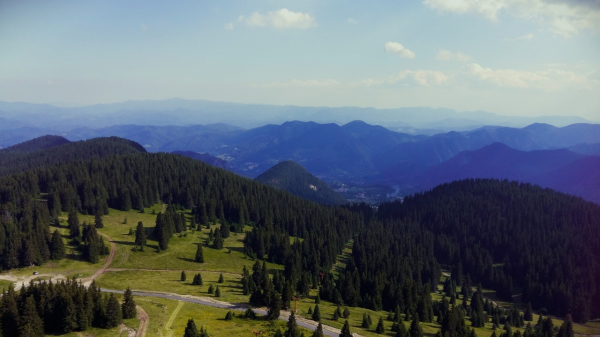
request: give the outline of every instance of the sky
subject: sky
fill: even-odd
[[[483,110],[506,115],[534,116],[549,115],[575,115],[600,122],[600,0],[486,0],[360,1],[309,0],[179,1],[0,0],[0,101],[81,105],[137,100],[178,98],[247,103],[311,106],[352,106],[390,108],[422,106],[450,108],[461,111]]]

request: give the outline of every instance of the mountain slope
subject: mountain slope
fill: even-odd
[[[133,141],[116,137],[110,137],[108,138],[97,138],[85,141],[74,142],[30,152],[4,152],[0,151],[0,176],[6,175],[19,172],[30,169],[66,163],[78,160],[84,160],[109,156],[139,153],[145,153],[146,151],[142,146]],[[23,148],[33,148],[35,143],[26,142],[15,146],[16,149]]]
[[[199,153],[191,151],[173,151],[172,154],[180,155],[200,161],[216,167],[226,168],[227,164],[225,160],[212,156],[207,153]]]
[[[538,184],[543,187],[548,187],[562,192],[580,196],[588,200],[600,203],[600,179],[597,172],[600,172],[600,157],[588,157],[565,149],[553,150],[523,151],[516,150],[500,143],[495,143],[474,151],[464,151],[444,162],[426,169],[418,173],[412,173],[403,177],[404,187],[409,191],[414,192],[427,190],[439,184],[470,178],[488,178],[513,180]]]
[[[49,135],[45,135],[19,144],[8,147],[4,149],[0,150],[0,153],[21,152],[35,152],[35,151],[47,149],[52,147],[70,143],[70,141],[61,136]]]
[[[297,196],[324,204],[337,205],[347,203],[342,195],[330,188],[327,184],[311,174],[303,167],[292,160],[279,163],[274,166],[262,174],[255,178],[255,180],[280,189],[285,190]]]

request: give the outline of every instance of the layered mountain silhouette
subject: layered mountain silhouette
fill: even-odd
[[[212,156],[207,153],[199,153],[191,151],[173,151],[172,154],[180,155],[194,159],[208,164],[213,166],[222,168],[226,168],[227,164],[225,160]]]
[[[307,199],[324,204],[335,205],[343,204],[347,202],[343,196],[332,189],[328,184],[311,174],[302,166],[292,160],[278,163],[265,172],[255,178],[255,180],[274,187],[284,190],[301,197]]]

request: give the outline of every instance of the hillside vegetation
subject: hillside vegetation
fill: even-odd
[[[263,183],[289,192],[300,197],[324,204],[335,205],[343,204],[347,202],[343,196],[331,188],[328,184],[311,174],[303,167],[299,164],[293,161],[285,161],[277,164],[262,174],[255,178],[255,180]]]

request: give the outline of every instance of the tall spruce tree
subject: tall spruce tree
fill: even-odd
[[[35,302],[31,294],[25,301],[22,307],[20,314],[19,328],[20,336],[27,337],[44,337],[44,329],[43,322],[38,313]]]
[[[104,226],[103,222],[102,215],[100,212],[100,210],[99,210],[95,213],[95,217],[94,224],[96,228],[103,228]]]
[[[135,243],[143,252],[143,249],[147,242],[146,238],[145,229],[143,225],[142,221],[139,221],[136,228],[135,235]]]
[[[137,313],[136,310],[136,303],[135,303],[131,289],[128,287],[125,291],[122,306],[121,305],[123,319],[128,319],[135,318]]]
[[[215,236],[213,242],[213,248],[216,249],[222,249],[224,244],[224,240],[222,236],[222,234],[220,230],[216,230],[218,231],[215,231]]]
[[[313,337],[324,337],[323,328],[323,327],[320,321],[317,327],[312,336]]]
[[[280,296],[277,292],[273,291],[270,296],[269,300],[269,304],[267,312],[267,320],[275,320],[279,318],[282,305],[281,298]]]
[[[287,323],[287,328],[285,332],[284,333],[284,337],[300,337],[300,331],[296,321],[295,314],[292,310]]]
[[[193,319],[189,319],[186,326],[183,337],[200,337],[197,327],[194,320]]]
[[[61,235],[60,234],[58,229],[53,232],[51,240],[50,251],[50,258],[53,260],[58,260],[63,259],[66,255],[66,249]]]
[[[121,306],[115,296],[111,293],[107,303],[106,310],[106,328],[112,328],[116,327],[122,323],[123,316],[122,315]]]
[[[321,318],[321,315],[318,303],[316,306],[315,304],[315,309],[313,311],[312,316],[312,320],[319,322],[320,322]]]
[[[377,334],[382,334],[386,331],[385,330],[383,319],[384,318],[380,317],[377,325],[375,330]]]
[[[339,337],[352,337],[352,333],[351,333],[349,324],[348,320],[346,320],[341,330]]]
[[[195,261],[199,263],[203,263],[205,262],[204,258],[203,253],[202,243],[198,243],[195,257]]]
[[[412,337],[423,337],[423,332],[421,328],[418,320],[416,316],[412,320],[409,331],[409,336]]]

